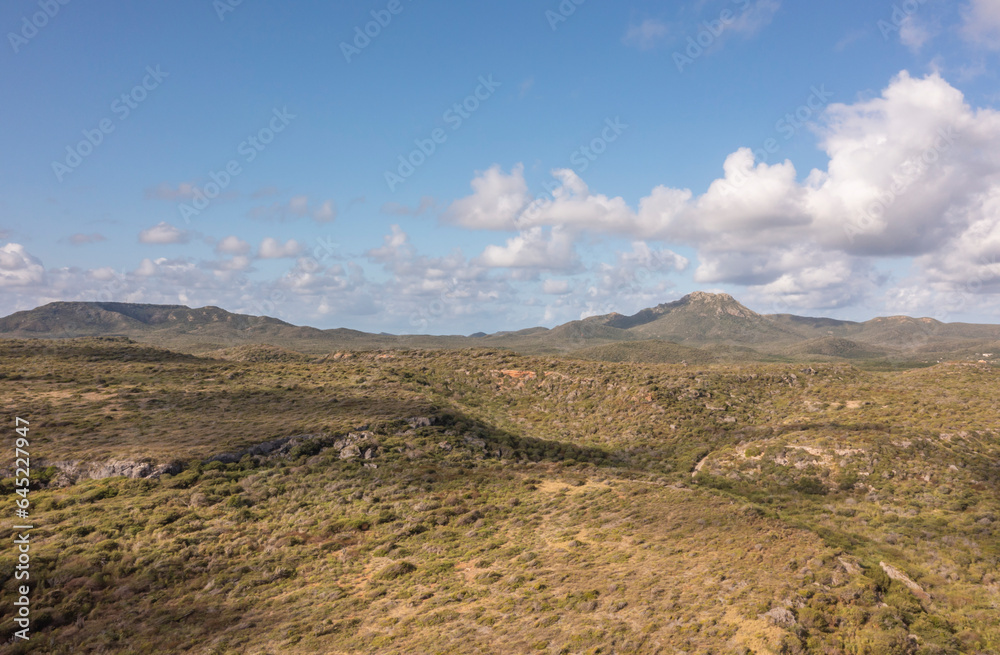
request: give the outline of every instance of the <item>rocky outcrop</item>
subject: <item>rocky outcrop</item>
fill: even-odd
[[[898,569],[884,562],[880,562],[879,565],[890,579],[901,583],[907,587],[918,599],[924,602],[930,602],[931,598],[921,587],[904,573]]]
[[[362,426],[345,435],[308,434],[283,437],[262,442],[239,450],[217,454],[205,459],[203,463],[220,462],[224,464],[238,463],[247,456],[271,459],[302,454],[313,455],[330,448],[336,450],[341,460],[360,460],[366,467],[377,468],[373,461],[383,453],[374,433]],[[83,480],[122,477],[133,479],[154,479],[166,475],[173,475],[182,472],[186,465],[180,461],[158,464],[150,460],[135,461],[123,460],[113,460],[104,462],[60,461],[52,462],[38,461],[36,468],[54,467],[59,470],[51,479],[49,486],[64,487]],[[411,428],[429,427],[439,424],[438,416],[402,418]],[[479,449],[485,450],[487,442],[477,439]],[[442,449],[451,450],[451,445],[443,441]],[[0,471],[5,475],[10,475],[13,471]]]
[[[366,460],[376,459],[380,452],[371,432],[359,431],[336,437],[325,435],[298,435],[265,441],[241,450],[218,454],[205,459],[203,463],[220,462],[226,464],[237,463],[246,456],[275,458],[289,456],[296,447],[305,444],[313,444],[314,453],[332,447],[341,452],[341,459],[360,458]],[[161,464],[150,461],[111,460],[104,462],[58,461],[51,462],[39,461],[36,468],[55,467],[58,471],[48,484],[53,487],[66,487],[81,481],[121,477],[132,479],[155,479],[165,475],[174,475],[184,470],[185,462],[177,461]]]
[[[768,620],[776,626],[784,628],[791,628],[795,626],[796,622],[796,618],[793,612],[786,608],[778,607],[759,615],[759,618]]]
[[[105,462],[80,462],[76,461],[44,462],[40,463],[42,468],[51,466],[59,469],[59,473],[51,480],[50,485],[56,487],[66,487],[83,480],[100,479],[115,477],[124,477],[132,479],[140,479],[147,478],[154,479],[166,474],[171,475],[178,473],[183,469],[183,463],[176,461],[165,464],[157,464],[147,461],[112,460]]]
[[[322,435],[298,435],[296,436],[284,437],[260,443],[239,451],[215,455],[206,459],[205,463],[217,461],[227,464],[239,462],[245,456],[259,456],[286,455],[295,447],[308,441],[322,438]]]

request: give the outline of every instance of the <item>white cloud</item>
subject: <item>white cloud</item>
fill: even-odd
[[[971,0],[962,10],[964,22],[962,30],[964,36],[973,43],[994,50],[1000,49],[1000,0]]]
[[[261,259],[275,259],[296,257],[302,253],[303,248],[298,242],[293,239],[289,240],[283,244],[275,238],[267,237],[261,243],[258,249],[257,257]]]
[[[654,249],[647,243],[640,241],[632,242],[632,252],[618,253],[618,262],[620,266],[632,269],[643,269],[648,271],[661,273],[682,272],[687,269],[690,263],[688,259],[670,250],[664,249]]]
[[[116,275],[116,273],[112,267],[102,267],[101,268],[89,270],[86,275],[91,279],[98,281],[108,281],[114,279]]]
[[[156,244],[160,245],[173,244],[183,244],[188,242],[191,234],[165,222],[162,222],[157,225],[142,231],[139,236],[139,242],[145,244]]]
[[[649,50],[653,48],[668,35],[669,29],[666,23],[656,19],[647,19],[637,24],[630,25],[623,38],[623,42],[627,45],[636,47],[643,50]]]
[[[565,295],[570,293],[572,289],[569,280],[564,280],[546,279],[543,284],[543,293],[551,295]]]
[[[448,330],[453,329],[456,321],[475,316],[486,318],[493,324],[501,320],[509,320],[511,305],[515,292],[503,275],[494,274],[480,262],[469,261],[458,249],[444,257],[431,257],[419,255],[406,233],[397,225],[393,225],[391,233],[385,236],[382,246],[365,253],[370,260],[381,265],[392,276],[377,289],[382,307],[389,317],[405,317],[412,330],[425,331],[434,326]]]
[[[250,257],[246,255],[237,255],[229,259],[215,261],[203,262],[202,266],[207,269],[220,272],[235,271],[246,271],[251,269],[252,265],[252,261]]]
[[[251,248],[249,243],[232,235],[224,238],[216,245],[215,252],[219,254],[240,255],[245,255],[249,253]]]
[[[0,248],[0,287],[4,288],[15,287],[30,287],[44,284],[46,279],[45,269],[40,260],[26,251],[23,245],[15,243],[9,243]]]
[[[781,5],[780,0],[758,0],[740,15],[736,19],[727,29],[733,32],[751,36],[768,26],[772,22],[774,17],[780,9]]]
[[[313,213],[313,218],[316,222],[323,223],[328,223],[334,221],[338,215],[336,204],[331,200],[327,200],[318,208]]]
[[[546,233],[543,228],[537,227],[523,232],[507,241],[505,246],[490,245],[485,248],[477,261],[488,268],[512,268],[569,271],[578,268],[579,262],[571,235],[561,228],[553,228]]]
[[[511,209],[523,200],[523,168],[517,165],[508,175],[496,167],[473,180],[474,194],[453,203],[447,212],[453,222],[466,227],[521,231],[505,247],[490,246],[480,260],[493,267],[561,261],[543,246],[542,227],[569,234],[588,232],[688,244],[698,249],[699,265],[694,278],[701,283],[746,285],[764,298],[784,294],[797,303],[815,302],[817,307],[839,306],[873,289],[871,260],[887,257],[915,257],[920,270],[938,283],[956,284],[972,275],[993,281],[995,268],[983,248],[994,241],[1000,214],[1000,158],[1000,111],[970,108],[962,94],[937,74],[915,79],[904,71],[890,82],[880,96],[850,104],[831,104],[815,128],[829,160],[826,170],[812,170],[801,179],[792,162],[756,163],[749,148],[733,152],[723,164],[724,175],[699,196],[688,190],[658,186],[633,209],[621,198],[593,193],[572,170],[553,171],[559,183],[551,195],[535,200],[519,213]]]
[[[614,232],[628,232],[630,222],[634,222],[632,211],[622,198],[613,198],[600,194],[592,194],[589,188],[572,169],[559,169],[553,172],[553,176],[559,180],[560,184],[552,193],[551,197],[535,200],[518,217],[516,221],[518,229],[528,229],[539,226],[551,225],[574,230],[588,230]]]
[[[152,277],[156,275],[158,270],[157,264],[152,260],[148,258],[144,258],[141,262],[139,266],[134,272],[135,275],[141,277]],[[165,261],[161,259],[160,261]]]
[[[514,228],[517,217],[530,198],[523,173],[523,165],[519,164],[514,167],[509,175],[504,173],[498,164],[477,175],[471,183],[474,193],[468,197],[455,201],[443,216],[445,220],[466,228],[494,230],[508,230]]]
[[[928,26],[921,22],[916,16],[911,15],[902,20],[900,27],[900,42],[914,52],[919,52],[923,46],[933,38],[933,34]]]
[[[413,255],[413,249],[409,242],[409,238],[405,231],[398,225],[391,225],[391,233],[383,238],[383,247],[369,250],[366,256],[375,261],[381,263],[390,263],[411,258]]]

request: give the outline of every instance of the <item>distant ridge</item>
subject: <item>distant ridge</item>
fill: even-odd
[[[940,322],[929,318],[881,317],[861,322],[780,314],[764,315],[747,308],[730,295],[694,292],[680,299],[644,309],[631,316],[615,313],[573,321],[551,329],[539,327],[488,334],[482,331],[469,336],[444,336],[373,334],[343,328],[324,330],[293,325],[275,318],[232,313],[214,306],[193,309],[187,306],[101,302],[56,302],[0,318],[0,338],[66,338],[88,336],[125,336],[141,342],[185,352],[207,353],[256,344],[265,344],[301,353],[316,354],[334,351],[413,348],[504,348],[531,354],[577,354],[583,358],[611,361],[670,361],[688,359],[701,362],[732,359],[791,360],[827,359],[860,360],[895,359],[932,363],[942,358],[983,358],[985,353],[1000,353],[1000,326]]]

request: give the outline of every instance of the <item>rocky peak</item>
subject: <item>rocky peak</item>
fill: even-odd
[[[682,306],[688,306],[699,309],[703,313],[713,314],[717,316],[728,315],[743,318],[751,318],[760,316],[744,306],[728,294],[721,293],[717,294],[698,291],[685,296],[675,304]]]

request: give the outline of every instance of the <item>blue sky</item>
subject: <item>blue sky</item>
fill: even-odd
[[[1000,40],[1000,4],[997,0],[793,3],[779,0],[701,0],[677,3],[576,1],[451,3],[409,0],[346,3],[185,0],[156,4],[109,3],[100,10],[78,0],[13,0],[0,7],[0,86],[3,90],[0,170],[0,314],[61,299],[214,305],[309,325],[395,332],[466,333],[556,324],[593,314],[636,311],[700,289],[726,291],[758,311],[859,318],[902,313],[984,322],[1000,320],[1000,89],[995,71]]]

